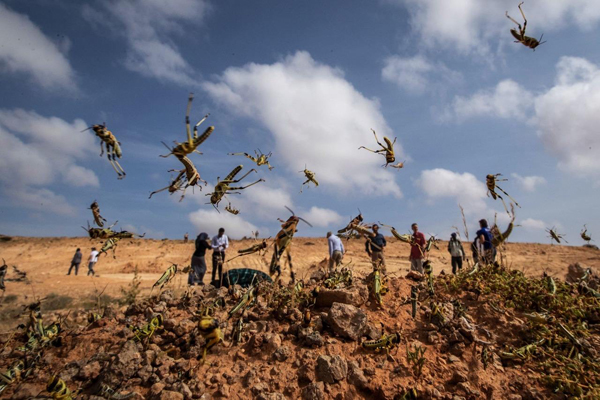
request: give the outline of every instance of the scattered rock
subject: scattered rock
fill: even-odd
[[[184,399],[184,395],[180,393],[173,391],[162,391],[160,394],[159,400],[182,400]]]
[[[302,391],[302,398],[305,400],[321,400],[325,399],[324,386],[323,382],[313,382],[305,387]]]
[[[317,358],[316,375],[317,379],[331,384],[346,378],[348,371],[348,367],[346,361],[341,356],[337,355],[333,357],[322,355]]]
[[[566,282],[574,283],[584,276],[585,272],[585,271],[588,267],[579,263],[573,263],[575,264],[570,264],[568,267],[568,271],[565,277]]]
[[[324,345],[324,340],[322,336],[318,333],[309,328],[304,328],[299,331],[298,336],[304,346],[309,347],[320,347]]]
[[[367,322],[367,315],[361,310],[349,304],[333,303],[333,304],[328,313],[327,322],[332,331],[342,337],[357,341],[360,339],[365,329]]]
[[[350,383],[359,389],[363,390],[367,389],[369,385],[369,381],[365,376],[362,370],[356,361],[350,361],[348,364],[348,382]]]
[[[351,288],[343,289],[321,289],[318,294],[316,301],[316,307],[329,307],[336,303],[350,304],[354,306],[359,307],[366,302],[368,295],[367,289],[362,285],[356,285]]]
[[[278,348],[277,348],[273,354],[273,358],[277,360],[278,361],[284,361],[288,359],[291,355],[292,353],[291,349],[288,346],[284,345]]]
[[[11,399],[18,400],[22,400],[38,398],[38,394],[40,393],[40,387],[27,383],[20,386],[19,390],[14,393]]]
[[[464,371],[456,370],[455,370],[451,378],[448,382],[450,384],[455,384],[468,381],[468,377],[466,373]]]
[[[412,270],[407,273],[406,278],[418,282],[422,281],[424,278],[424,274],[422,274],[417,271]]]

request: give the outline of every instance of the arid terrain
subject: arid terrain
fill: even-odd
[[[386,252],[389,279],[381,308],[370,297],[366,277],[371,270],[361,239],[345,242],[347,252],[344,262],[354,270],[354,281],[327,290],[323,269],[328,251],[325,238],[295,238],[292,253],[295,271],[307,284],[303,289],[267,287],[243,314],[244,327],[238,344],[232,335],[240,314],[228,315],[243,293],[207,285],[186,293],[187,276],[180,274],[162,291],[150,287],[171,263],[187,266],[195,244],[169,240],[124,240],[119,243],[116,259],[104,254],[96,266],[97,278],[88,277],[85,262],[91,246],[100,247],[101,243],[82,238],[15,238],[0,244],[0,255],[9,266],[4,297],[0,305],[3,336],[0,342],[0,373],[24,356],[32,374],[10,383],[0,397],[19,399],[47,397],[46,383],[51,376],[59,376],[70,390],[80,389],[82,399],[112,398],[106,387],[135,398],[170,400],[223,398],[290,399],[475,399],[565,399],[584,392],[590,400],[599,394],[600,312],[596,295],[578,293],[576,286],[563,283],[570,263],[592,268],[591,282],[597,290],[600,253],[592,248],[520,243],[508,243],[502,253],[506,268],[489,267],[451,279],[446,241],[430,254],[435,274],[435,296],[420,277],[407,277],[409,247],[389,237]],[[23,350],[28,337],[16,325],[27,321],[29,314],[22,306],[40,298],[45,328],[53,321],[63,320],[59,337],[32,350]],[[213,312],[224,333],[224,342],[208,350],[205,366],[199,362],[206,341],[197,328],[202,305],[221,303]],[[254,255],[236,258],[225,269],[245,267],[267,271],[270,250],[265,259]],[[389,351],[374,351],[360,346],[367,340],[379,340],[383,334],[397,333],[400,340]],[[135,342],[131,326],[144,327],[157,314],[164,316],[164,324],[148,338]],[[85,255],[78,276],[65,276],[72,256],[78,246]],[[125,304],[122,299],[138,269],[141,291],[133,303]],[[88,325],[88,310],[99,311],[95,295],[104,289],[103,318]],[[233,241],[228,254],[251,245],[251,240]],[[411,287],[419,291],[415,317],[411,317]],[[14,282],[13,264],[28,275],[26,281]],[[556,278],[554,291],[541,276],[544,272]],[[562,324],[575,337],[571,338],[556,327]],[[284,269],[284,283],[289,279],[289,269]]]
[[[141,239],[121,240],[116,251],[117,258],[113,259],[111,251],[101,256],[95,268],[97,278],[87,277],[87,258],[92,246],[99,249],[104,241],[91,241],[86,238],[26,238],[16,237],[9,242],[0,242],[0,258],[4,258],[9,266],[17,265],[20,270],[27,273],[28,282],[7,282],[6,295],[18,295],[18,303],[27,303],[33,294],[41,298],[53,293],[71,296],[76,304],[79,300],[88,300],[95,287],[102,288],[108,284],[105,294],[119,297],[121,288],[131,282],[136,266],[143,282],[142,296],[150,294],[150,287],[173,262],[181,267],[189,265],[194,248],[193,239],[186,244],[181,240],[163,240]],[[539,276],[544,272],[563,280],[569,265],[577,262],[596,270],[600,269],[600,251],[582,247],[528,243],[506,243],[503,254],[510,268],[521,270],[528,276]],[[310,275],[311,269],[329,256],[326,238],[299,238],[294,238],[291,254],[294,268],[299,278]],[[404,276],[411,266],[408,260],[409,246],[389,237],[385,251],[388,273],[392,276]],[[369,273],[371,265],[364,248],[364,241],[353,239],[345,243],[346,249],[344,264],[351,263],[354,272]],[[252,268],[267,272],[272,253],[272,246],[264,258],[257,255],[244,256],[226,263],[224,270],[236,268]],[[446,241],[440,241],[437,249],[433,249],[430,255],[435,274],[451,272],[450,259]],[[66,276],[72,256],[78,246],[83,251],[83,257],[78,276]],[[239,249],[250,247],[255,242],[251,240],[232,241],[227,256],[232,258]],[[179,274],[172,287],[183,290],[187,282],[187,276]],[[212,267],[209,251],[206,258],[208,270],[203,282],[209,283]],[[289,268],[283,267],[283,275],[286,282],[289,277]],[[464,247],[470,259],[469,243],[464,243]],[[10,267],[6,278],[11,279],[12,271]]]

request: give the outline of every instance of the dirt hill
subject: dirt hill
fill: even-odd
[[[387,249],[388,279],[382,307],[369,293],[371,267],[365,258],[363,241],[348,241],[345,261],[353,268],[353,280],[332,288],[322,268],[328,248],[325,239],[295,238],[292,254],[296,274],[306,282],[305,287],[262,285],[257,289],[257,300],[233,315],[230,311],[243,299],[244,289],[227,290],[204,286],[185,291],[186,276],[179,275],[160,293],[156,288],[150,297],[150,286],[171,263],[187,264],[194,244],[179,241],[125,240],[119,244],[116,260],[104,254],[97,266],[98,278],[85,277],[85,265],[78,276],[65,276],[73,251],[80,246],[86,256],[92,244],[88,239],[40,238],[15,238],[0,244],[0,257],[27,274],[27,282],[8,281],[1,308],[4,330],[1,341],[0,371],[6,371],[21,360],[32,374],[14,380],[0,396],[18,399],[47,397],[46,383],[53,375],[61,378],[69,390],[81,389],[82,398],[124,398],[109,391],[149,399],[238,398],[277,399],[371,398],[390,399],[561,399],[579,396],[591,399],[600,397],[600,301],[597,297],[598,250],[534,244],[508,244],[503,253],[505,264],[451,277],[445,241],[430,256],[436,277],[430,285],[420,277],[407,278],[409,246],[389,240]],[[208,350],[205,365],[201,364],[202,351],[213,330],[199,331],[201,316],[208,314],[217,319],[225,341]],[[587,281],[592,289],[561,282],[573,262],[592,267]],[[133,304],[125,305],[121,288],[130,288],[135,268],[141,273],[140,292]],[[240,257],[227,268],[249,267],[267,271],[265,260],[257,256]],[[43,297],[40,316],[21,307]],[[85,308],[101,313],[103,318],[89,325]],[[253,244],[249,241],[233,242],[230,253]],[[242,314],[244,327],[237,343],[234,331]],[[370,347],[384,338],[390,346],[376,351]],[[415,314],[412,318],[411,288],[416,290]],[[27,329],[16,329],[17,321],[33,321]],[[52,334],[52,322],[62,321],[59,334]],[[43,335],[36,334],[36,325],[45,327]],[[17,277],[11,266],[7,278]],[[544,271],[557,279],[540,277]],[[157,330],[143,328],[153,322]],[[93,296],[105,288],[104,297]]]

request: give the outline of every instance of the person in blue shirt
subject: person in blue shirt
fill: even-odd
[[[493,263],[495,256],[495,249],[492,243],[492,234],[490,230],[486,219],[479,220],[480,228],[476,234],[483,249],[483,253],[481,257],[486,264],[490,264]]]
[[[385,237],[379,232],[379,228],[377,224],[373,224],[372,228],[374,236],[368,238],[365,244],[367,254],[371,257],[371,260],[374,268],[381,268],[381,272],[386,273],[386,266],[383,251],[387,243]]]
[[[343,254],[346,253],[342,242],[340,238],[331,232],[327,232],[328,243],[329,249],[329,270],[331,273],[334,269],[334,262],[336,269],[342,262]]]

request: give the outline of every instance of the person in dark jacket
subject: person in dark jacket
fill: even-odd
[[[494,262],[495,258],[495,248],[492,241],[493,238],[490,230],[488,227],[488,223],[486,219],[483,219],[479,221],[481,229],[477,231],[476,235],[480,242],[480,246],[482,246],[483,250],[483,254],[480,254],[480,256],[485,263],[486,264],[490,264]]]
[[[80,248],[77,248],[75,253],[72,259],[70,267],[68,271],[67,275],[70,275],[73,268],[75,268],[75,275],[78,275],[78,272],[79,266],[82,260],[82,254],[80,250]]]
[[[203,279],[207,269],[205,258],[206,250],[211,248],[208,234],[203,232],[198,235],[195,242],[195,252],[193,253],[191,265],[192,267],[189,273],[188,280],[188,284],[192,285],[196,284],[203,285]]]
[[[372,229],[375,236],[368,238],[365,244],[367,254],[371,257],[371,260],[374,268],[381,268],[381,272],[386,273],[386,267],[384,255],[383,251],[387,243],[385,237],[379,232],[379,228],[377,224],[373,224]]]

